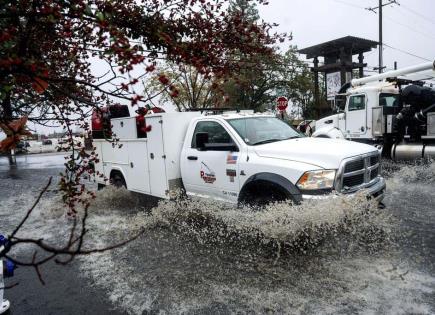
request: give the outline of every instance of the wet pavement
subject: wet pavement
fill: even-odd
[[[277,205],[261,213],[232,208],[220,203],[199,200],[158,203],[122,190],[106,189],[100,192],[91,208],[87,246],[103,246],[125,238],[145,227],[146,233],[135,242],[113,252],[82,257],[66,267],[49,264],[42,271],[47,285],[40,285],[33,270],[20,268],[8,283],[18,280],[21,284],[5,293],[12,304],[12,314],[142,314],[155,313],[218,314],[242,313],[257,314],[271,313],[304,314],[435,314],[435,165],[392,165],[387,163],[384,172],[387,176],[388,194],[385,201],[386,209],[380,210],[364,199],[333,201],[321,204],[307,204],[297,207]],[[0,158],[0,231],[8,231],[21,217],[49,176],[58,176],[64,162],[63,154],[18,157],[18,168],[10,169],[6,159]],[[54,184],[38,207],[23,234],[43,237],[58,244],[65,234],[67,222],[62,205]],[[21,248],[14,254],[27,258],[32,252],[30,248]],[[89,183],[90,190],[96,185]]]
[[[42,266],[40,269],[45,285],[40,282],[34,269],[28,268],[17,268],[14,278],[6,279],[6,285],[18,283],[17,287],[5,291],[5,297],[10,300],[12,305],[10,314],[124,314],[125,312],[115,310],[112,304],[108,302],[106,293],[98,287],[94,285],[93,281],[84,278],[80,269],[78,260],[66,266],[59,266],[52,262]],[[0,232],[9,231],[9,226],[5,224],[12,216],[20,217],[32,203],[32,199],[24,199],[30,195],[36,195],[41,188],[45,185],[51,175],[56,180],[63,169],[64,154],[41,154],[39,155],[18,155],[17,160],[17,167],[10,167],[7,157],[0,157],[0,199],[2,210],[0,214]],[[16,196],[21,202],[5,205],[4,201],[12,196]],[[56,189],[56,185],[52,185],[52,189]]]

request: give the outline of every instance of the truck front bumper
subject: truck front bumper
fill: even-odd
[[[369,196],[373,198],[380,203],[384,199],[386,187],[386,182],[384,178],[380,177],[378,181],[372,185],[363,189],[363,191]],[[302,194],[302,200],[320,200],[325,199],[336,198],[340,196],[350,197],[351,198],[361,191],[359,190],[351,193],[337,193],[337,192],[324,195],[314,195]]]

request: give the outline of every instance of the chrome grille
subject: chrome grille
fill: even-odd
[[[379,171],[378,173],[378,168],[375,169],[371,171],[370,180],[372,180],[376,178],[379,174],[378,175]]]
[[[364,174],[356,174],[358,175],[353,175],[348,177],[344,177],[343,180],[343,187],[349,187],[358,186],[364,183]]]
[[[370,166],[371,166],[375,165],[379,163],[379,156],[377,155],[378,156],[374,156],[370,157]]]
[[[347,173],[348,173],[360,170],[364,168],[364,161],[363,159],[359,159],[361,160],[351,161],[346,164],[344,172]]]
[[[353,157],[343,161],[338,171],[336,183],[336,190],[341,192],[348,193],[371,186],[378,181],[378,176],[380,173],[380,157],[379,153],[375,152],[369,154]]]

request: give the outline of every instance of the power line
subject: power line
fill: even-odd
[[[435,35],[431,33],[429,33],[423,32],[408,25],[391,18],[391,17],[386,16],[385,18],[396,24],[400,25],[414,32],[422,35],[432,39],[435,39]],[[404,8],[417,15],[421,16],[425,19],[429,20],[431,23],[435,24],[435,22],[415,11],[403,5],[395,0],[392,0],[387,3],[382,5],[383,6],[386,6],[395,4]],[[365,9],[372,12],[376,13],[376,9],[377,10],[382,6],[378,6],[379,7],[365,8]]]
[[[402,23],[389,17],[385,17],[389,20],[394,23],[402,26],[409,29],[410,30],[414,32],[432,39],[435,39],[435,35],[433,35],[430,33],[428,33],[422,32],[408,25]]]
[[[425,61],[430,61],[428,62],[432,61],[432,60],[425,58],[409,52],[395,47],[393,47],[385,43],[384,44],[385,46],[390,48],[391,49],[398,51],[403,53],[414,57]]]
[[[364,8],[364,9],[372,12],[376,14],[377,13],[376,10],[377,10],[381,11],[383,7],[391,5],[395,5],[393,4],[400,6],[401,4],[396,1],[398,0],[390,0],[389,2],[385,3],[385,4],[380,1],[378,6],[376,7],[368,7]]]
[[[435,19],[431,18],[428,17],[420,13],[409,7],[405,5],[402,5],[403,8],[416,15],[431,23],[435,25]]]
[[[361,9],[365,9],[364,7],[357,5],[353,3],[350,3],[346,1],[342,0],[332,0],[335,2],[350,6],[356,8]]]
[[[402,7],[407,10],[413,13],[434,24],[435,22],[429,18],[410,8],[404,5],[399,3],[395,0],[392,0],[387,3],[382,5],[382,6],[393,5],[395,4]],[[432,60],[422,57],[410,52],[392,46],[385,43],[383,44],[389,48],[400,52],[419,59],[426,61],[432,61]],[[376,7],[370,8],[365,8],[361,6],[342,0],[332,0],[339,3],[340,3],[357,8],[366,10],[371,11],[375,13],[381,6]],[[422,35],[435,39],[435,38],[428,34],[422,32],[388,17],[386,18],[391,21],[402,26]],[[380,0],[380,4],[382,3]],[[380,46],[380,50],[382,49]]]

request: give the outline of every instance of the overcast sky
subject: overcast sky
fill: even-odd
[[[268,5],[259,7],[260,16],[266,21],[280,24],[278,28],[279,32],[292,32],[294,37],[291,43],[303,48],[349,35],[363,38],[378,41],[378,15],[365,9],[367,7],[375,7],[379,4],[378,0],[270,0]],[[384,65],[393,69],[394,61],[398,62],[399,68],[424,62],[435,59],[435,0],[398,0],[399,5],[386,6],[383,10],[384,22],[384,42],[394,48],[384,47]],[[376,49],[366,55],[366,60],[370,67],[376,67],[378,63],[378,53]],[[415,57],[406,53],[417,55],[422,58]],[[385,4],[389,0],[384,0]]]

